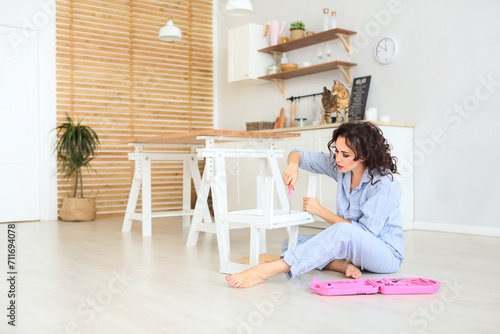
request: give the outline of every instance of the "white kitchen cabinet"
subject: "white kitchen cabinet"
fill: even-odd
[[[271,64],[275,62],[273,55],[260,52],[258,50],[269,46],[269,37],[265,37],[265,26],[256,24],[248,24],[229,30],[228,37],[228,82],[236,82],[246,80],[255,80],[256,83],[263,83],[256,78],[267,75],[267,69]]]

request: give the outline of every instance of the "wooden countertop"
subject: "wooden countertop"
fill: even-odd
[[[182,133],[175,133],[151,137],[134,137],[122,141],[132,144],[148,143],[153,144],[171,144],[202,145],[206,143],[202,137],[208,136],[209,137],[217,137],[215,141],[229,141],[232,139],[275,139],[295,137],[300,137],[300,133],[275,133],[259,131],[240,131],[224,130],[209,129],[205,130]]]
[[[295,131],[303,131],[320,129],[335,128],[339,126],[339,123],[332,123],[334,124],[311,125],[309,126],[285,128],[277,129],[261,130],[262,132],[279,133]],[[379,126],[384,126],[405,127],[414,128],[415,124],[410,123],[388,122],[374,121],[370,122]],[[358,121],[353,121],[356,122]]]

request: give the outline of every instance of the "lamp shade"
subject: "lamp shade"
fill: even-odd
[[[253,7],[250,1],[251,0],[228,0],[227,4],[226,5],[226,12],[228,15],[235,16],[242,16],[247,15],[253,12]]]
[[[159,39],[166,41],[177,41],[182,39],[182,34],[179,28],[175,26],[174,25],[173,20],[169,19],[166,25],[160,29],[159,34]]]

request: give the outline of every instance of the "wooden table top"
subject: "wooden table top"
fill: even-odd
[[[277,133],[253,131],[238,131],[226,130],[209,129],[205,130],[182,133],[175,133],[151,137],[135,137],[123,141],[132,144],[148,143],[153,144],[172,144],[201,145],[205,144],[204,139],[199,137],[209,136],[210,137],[221,137],[219,138],[214,138],[218,141],[228,141],[232,138],[239,139],[275,139],[296,137],[300,137],[300,133]]]

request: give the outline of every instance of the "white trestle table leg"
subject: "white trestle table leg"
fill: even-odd
[[[140,191],[142,179],[141,164],[141,160],[135,160],[135,170],[128,201],[124,221],[122,227],[122,232],[127,232],[131,231],[132,224],[132,220],[131,215],[136,212],[137,203]]]
[[[190,211],[191,205],[191,169],[189,165],[189,159],[183,159],[183,187],[182,204],[182,208],[184,212]],[[182,219],[183,227],[189,227],[191,219],[190,215],[183,215]]]
[[[152,233],[152,214],[151,191],[151,162],[148,156],[145,156],[141,163],[142,165],[142,233],[143,237],[151,237]]]
[[[198,162],[196,157],[194,157],[189,160],[189,164],[191,175],[194,185],[196,193],[198,197],[201,191],[201,187],[202,179],[198,166]],[[210,211],[207,203],[203,208],[202,217],[203,215],[203,221],[207,224],[213,223],[210,215]],[[210,184],[208,180],[208,176],[204,171],[204,175],[203,177],[206,181],[209,188]],[[208,197],[208,189],[207,191],[207,199]]]
[[[197,198],[189,232],[186,244],[186,247],[191,247],[196,246],[202,222],[206,211],[208,211],[208,206],[207,202],[210,189],[209,170],[205,168],[202,179],[199,183],[197,194]],[[196,173],[192,173],[195,178],[195,186],[198,182]]]

